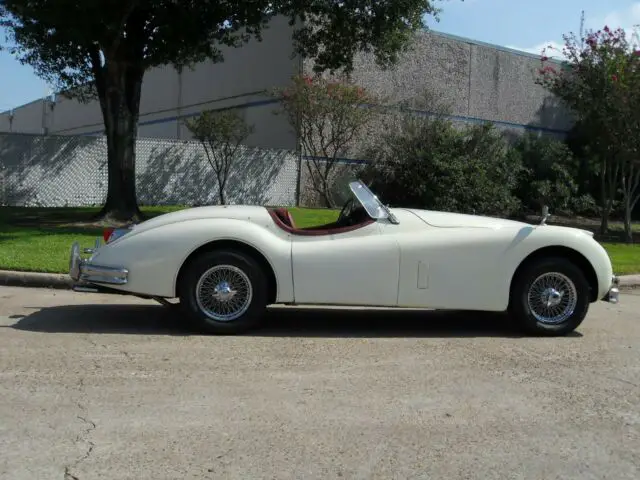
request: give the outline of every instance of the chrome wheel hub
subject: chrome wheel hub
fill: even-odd
[[[543,296],[547,308],[555,307],[561,303],[563,294],[554,288],[549,288],[544,291]]]
[[[232,265],[218,265],[203,273],[196,286],[196,300],[199,308],[206,316],[214,320],[225,322],[235,320],[245,313],[250,305],[253,293],[251,283],[247,275],[240,269]]]
[[[231,300],[235,295],[236,291],[230,288],[229,282],[223,281],[214,287],[213,297],[220,302],[227,302]]]
[[[563,322],[570,318],[576,307],[578,298],[576,286],[566,275],[556,272],[551,272],[541,275],[535,279],[530,288],[528,294],[528,303],[530,311],[539,322],[547,324],[558,324]]]

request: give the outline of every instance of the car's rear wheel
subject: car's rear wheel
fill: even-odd
[[[587,315],[590,302],[590,291],[588,282],[582,270],[569,260],[562,258],[544,258],[535,261],[525,267],[514,280],[511,297],[510,311],[521,328],[531,334],[539,335],[558,336],[565,335],[575,330],[582,322]]]
[[[267,303],[268,280],[260,265],[252,258],[244,253],[232,251],[215,251],[201,254],[189,263],[179,285],[180,303],[194,326],[205,333],[222,334],[236,334],[245,332],[259,325],[264,315]]]

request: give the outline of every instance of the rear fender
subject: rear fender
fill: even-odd
[[[254,248],[263,255],[274,271],[278,287],[278,301],[291,301],[293,297],[293,284],[291,270],[291,247],[289,239],[278,236],[268,229],[245,220],[217,219],[195,219],[161,226],[121,237],[116,243],[103,246],[91,256],[91,262],[102,265],[124,267],[129,270],[129,280],[127,284],[117,288],[128,292],[170,298],[176,295],[176,283],[181,266],[194,251],[211,242],[222,240],[239,242]]]

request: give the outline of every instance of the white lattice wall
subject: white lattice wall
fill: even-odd
[[[104,137],[82,136],[42,136],[0,133],[0,204],[12,206],[32,206],[49,207],[101,205],[105,201],[107,184],[106,141]],[[214,173],[206,158],[203,147],[197,142],[160,139],[142,138],[137,140],[136,153],[137,157],[136,170],[138,199],[141,205],[157,205],[168,204],[195,205],[214,204],[218,202],[218,188]],[[298,159],[296,153],[291,151],[256,148],[244,148],[239,155],[230,174],[226,190],[227,204],[294,205],[296,200],[296,187],[298,179]]]

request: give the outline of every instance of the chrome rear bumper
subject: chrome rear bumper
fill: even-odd
[[[128,270],[124,268],[105,266],[94,264],[81,257],[79,243],[75,241],[71,248],[69,264],[69,275],[73,281],[82,284],[92,284],[123,285],[128,282]]]
[[[617,276],[613,276],[612,280],[612,284],[609,290],[605,296],[602,300],[614,304],[619,304],[619,279]]]

